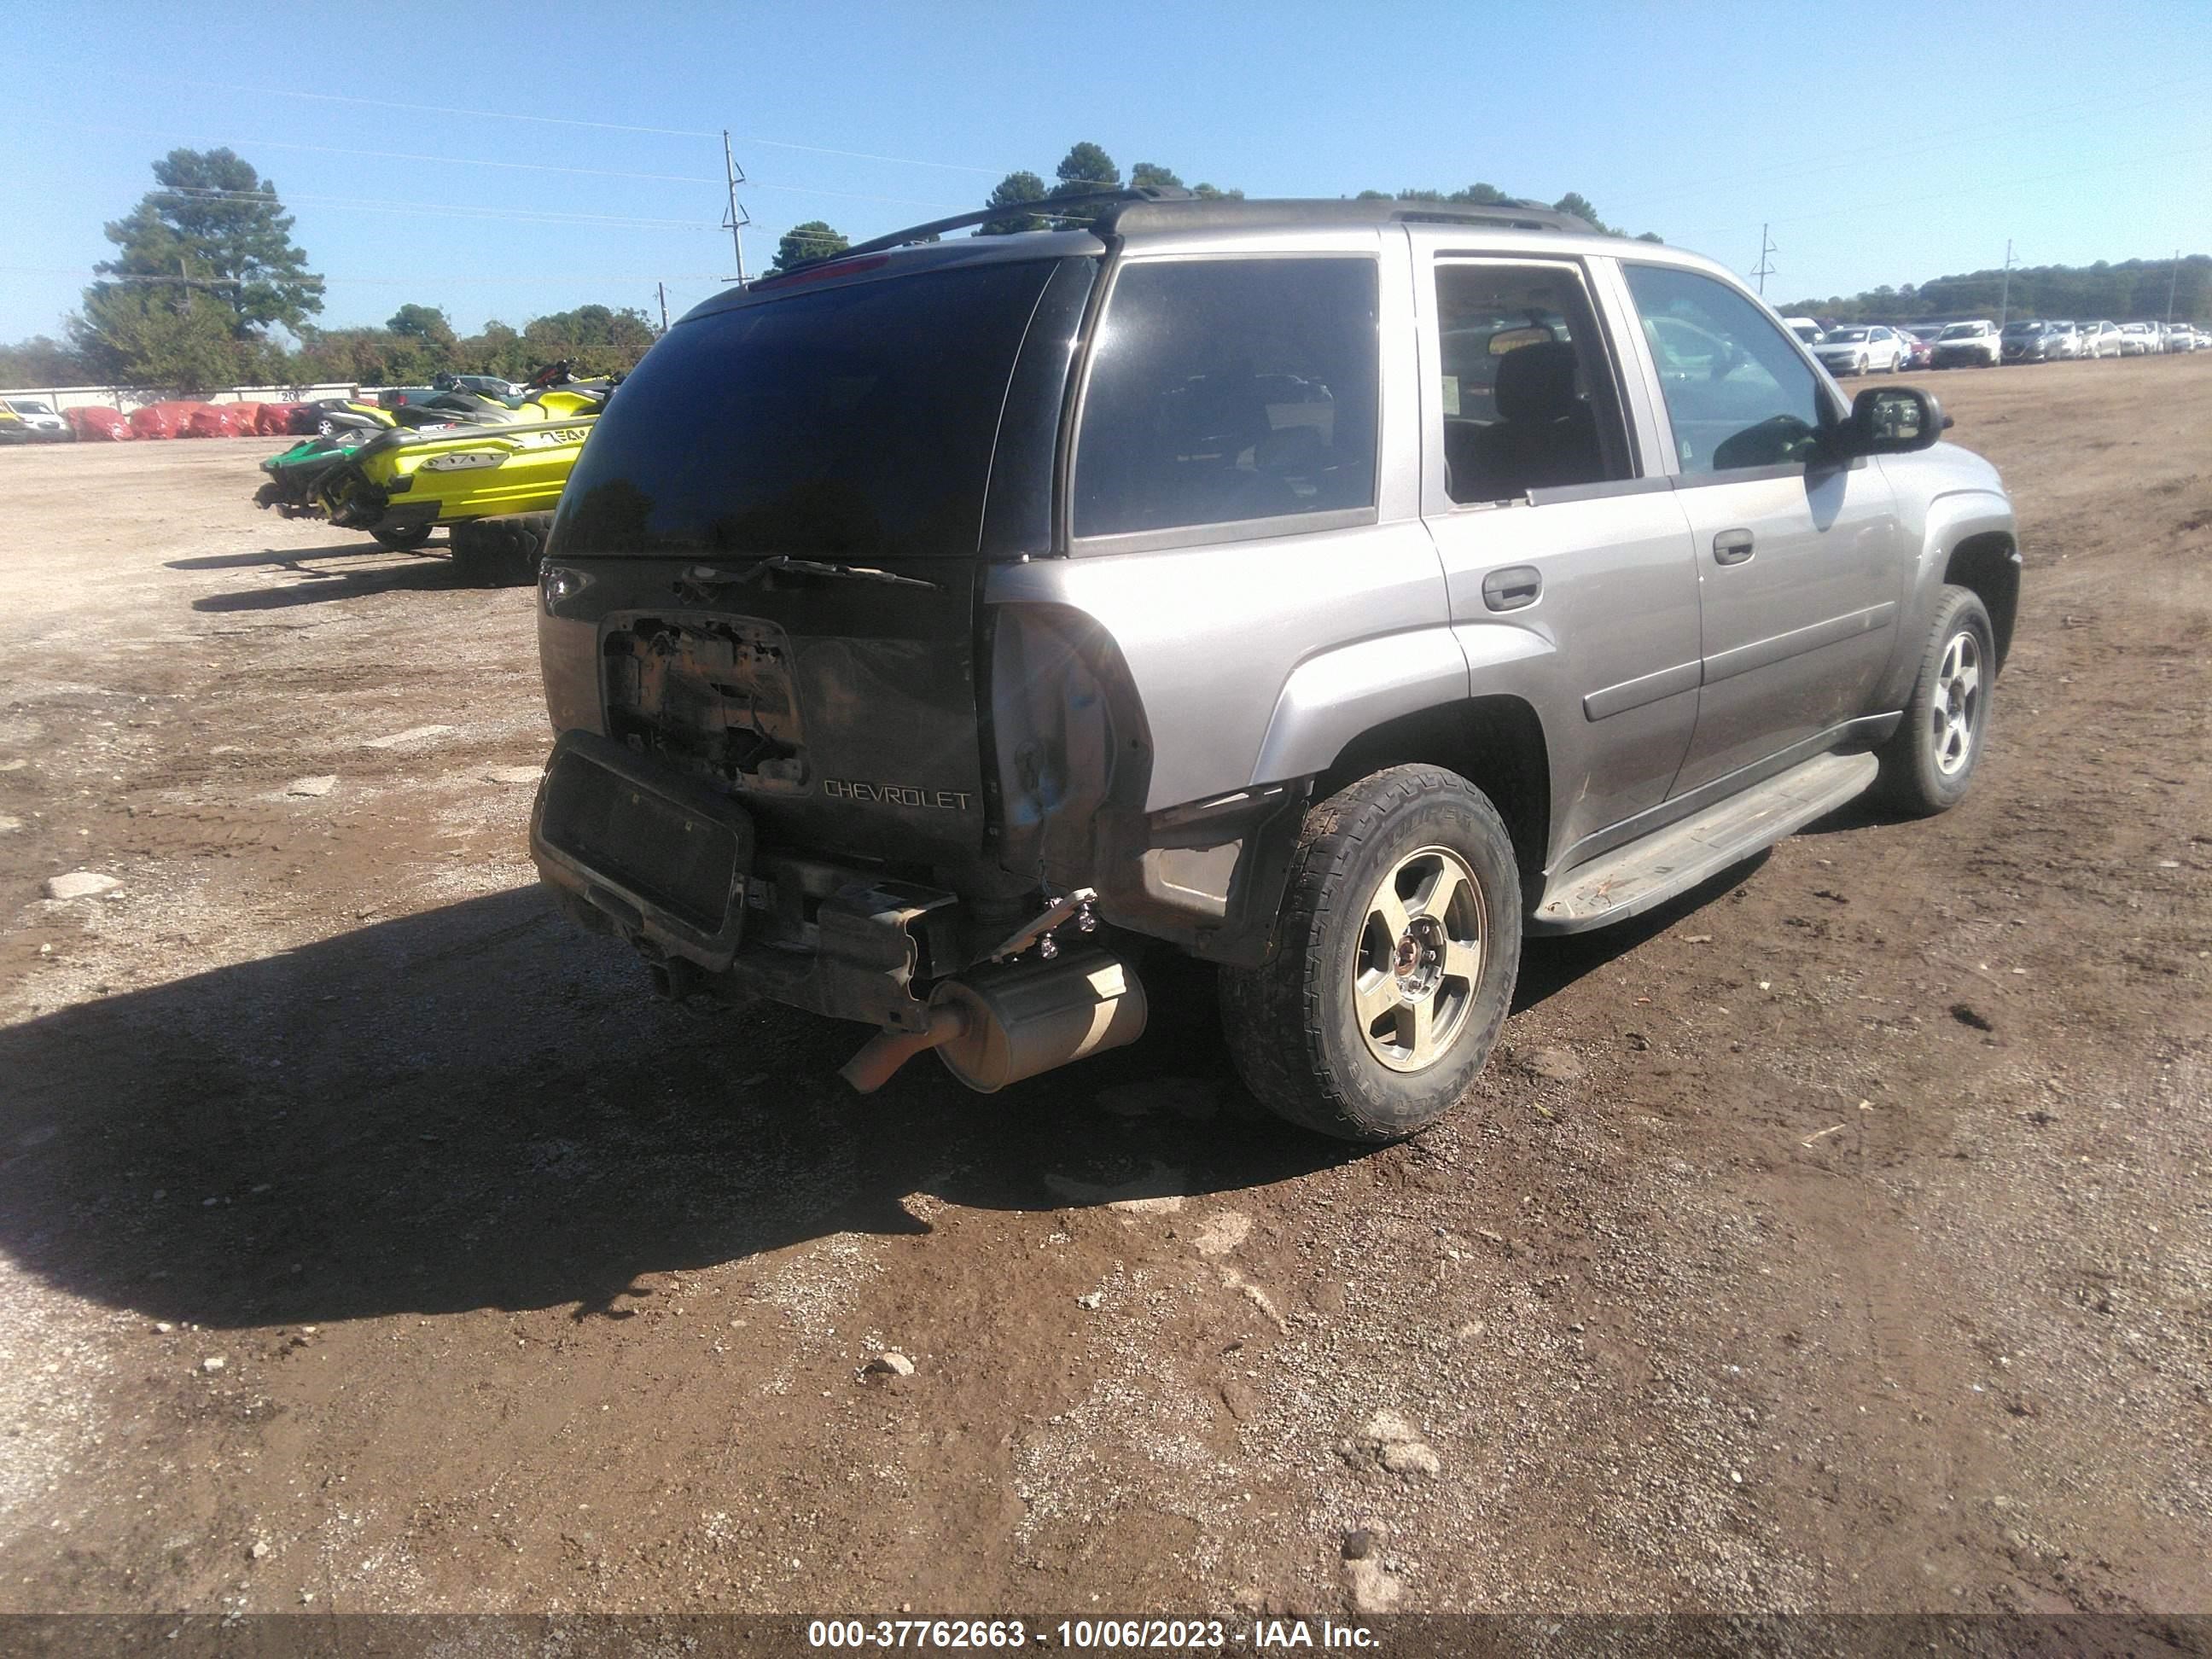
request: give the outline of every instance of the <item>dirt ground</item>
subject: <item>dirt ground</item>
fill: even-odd
[[[0,1609],[1173,1611],[1507,1608],[2212,1611],[2212,358],[2162,358],[1926,376],[2017,495],[2028,571],[2016,644],[1974,795],[1939,822],[1834,817],[1692,899],[1620,930],[1531,947],[1504,1047],[1459,1116],[1410,1146],[1357,1156],[1258,1119],[1228,1076],[1202,973],[1155,986],[1156,1029],[1139,1047],[983,1099],[921,1063],[868,1100],[833,1079],[858,1033],[784,1011],[701,1018],[662,1006],[620,946],[574,932],[538,898],[523,841],[532,775],[546,750],[528,592],[456,589],[444,564],[256,513],[253,441],[68,447],[0,453],[0,611],[12,625],[0,723]],[[46,878],[81,869],[120,878],[106,896],[49,901]],[[911,1377],[865,1370],[886,1348],[912,1358]]]

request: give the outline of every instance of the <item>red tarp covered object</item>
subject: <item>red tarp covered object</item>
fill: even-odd
[[[189,429],[191,416],[194,412],[211,406],[197,402],[178,401],[158,403],[143,407],[132,412],[129,419],[132,429],[141,439],[163,439],[192,434]]]
[[[79,441],[116,441],[131,440],[137,435],[125,416],[117,410],[101,407],[82,407],[65,410],[63,415]]]

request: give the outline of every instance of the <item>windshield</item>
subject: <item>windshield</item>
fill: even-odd
[[[565,489],[556,544],[578,554],[676,551],[823,558],[975,556],[1000,413],[1018,349],[1054,261],[1001,261],[793,294],[686,319],[649,351],[600,417]]]
[[[2039,322],[2015,322],[2007,325],[2004,332],[2008,335],[2021,336],[2034,334],[2041,331],[2045,325]]]
[[[1985,331],[1986,325],[1977,323],[1960,323],[1946,326],[1940,337],[1945,339],[1978,337]]]
[[[1858,343],[1869,339],[1869,331],[1863,328],[1848,328],[1832,331],[1826,337],[1826,343]]]
[[[42,402],[33,399],[9,399],[9,405],[18,415],[34,416],[46,416],[52,414],[51,409]]]

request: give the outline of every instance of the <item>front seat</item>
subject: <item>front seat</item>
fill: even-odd
[[[1605,468],[1590,405],[1577,391],[1578,361],[1572,343],[1554,341],[1522,346],[1499,358],[1494,395],[1498,420],[1473,433],[1466,443],[1465,468],[1453,457],[1452,478],[1455,498],[1463,501],[1511,500],[1532,489],[1602,482]]]

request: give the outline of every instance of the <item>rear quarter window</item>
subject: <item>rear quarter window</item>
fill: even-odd
[[[1372,507],[1375,495],[1379,354],[1376,262],[1363,257],[1167,260],[1132,264],[1119,273],[1094,349],[1075,456],[1072,528],[1077,539]]]

